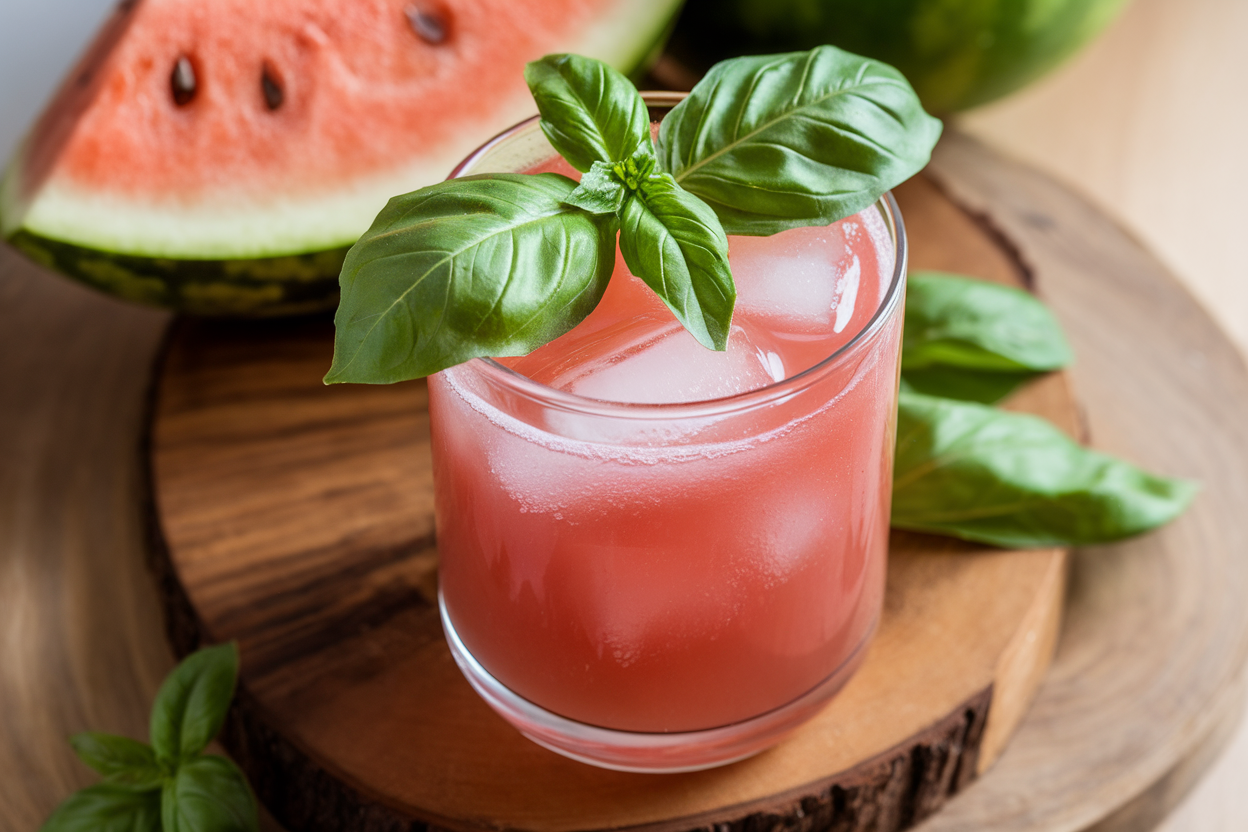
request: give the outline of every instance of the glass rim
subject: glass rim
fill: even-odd
[[[724,397],[689,402],[657,403],[620,402],[583,396],[545,385],[490,358],[475,358],[442,371],[449,373],[471,366],[491,381],[540,405],[578,414],[643,420],[706,417],[746,410],[797,394],[846,363],[875,338],[900,303],[907,271],[908,249],[903,219],[892,192],[888,191],[867,209],[879,210],[891,235],[894,247],[893,271],[887,291],[869,321],[848,341],[825,358],[801,372],[758,388]],[[540,116],[534,115],[497,134],[472,152],[452,170],[447,179],[462,177],[470,167],[497,146],[537,127]],[[687,92],[659,91],[641,91],[642,98],[649,107],[674,107],[687,97]]]

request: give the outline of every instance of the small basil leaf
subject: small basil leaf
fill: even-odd
[[[577,55],[557,54],[547,56],[526,66],[525,77],[541,114],[540,126],[555,149],[577,170],[588,172],[595,161],[620,161],[628,158],[643,144],[651,144],[648,111],[639,93],[627,78],[605,63]]]
[[[150,724],[150,738],[157,760],[167,766],[174,766],[200,753],[220,731],[233,696],[238,670],[238,652],[236,644],[231,642],[199,650],[186,657],[164,681],[153,705]]]
[[[728,252],[727,239],[713,211],[704,203],[678,186],[668,174],[654,174],[642,183],[640,193],[630,196],[624,207],[619,239],[620,250],[629,269],[655,291],[686,329],[703,345],[716,350],[725,350],[736,294],[727,259]]]
[[[942,366],[1002,372],[1055,370],[1072,363],[1072,352],[1056,319],[1045,305],[1025,291],[984,281],[938,272],[915,272],[908,277],[903,343],[903,371]]]
[[[1198,487],[1191,482],[1154,476],[1120,460],[1081,447],[1049,423],[1032,416],[1002,411],[982,405],[906,392],[900,394],[891,522],[894,527],[939,534],[1011,548],[1104,543],[1138,534],[1173,520],[1188,505]]]
[[[370,228],[348,253],[340,278],[342,295],[335,319],[335,353],[326,382],[390,383],[425,376],[475,357],[522,355],[570,330],[598,304],[614,267],[615,217],[597,217],[563,204],[577,184],[559,174],[496,174],[447,181],[391,200]]]
[[[232,761],[220,756],[210,755],[195,758],[180,766],[175,778],[166,784],[160,797],[160,813],[164,832],[256,832],[259,828],[257,803],[244,775]]]
[[[157,791],[141,791],[114,784],[102,783],[82,789],[65,800],[42,826],[39,832],[161,832],[161,794]]]
[[[942,125],[923,111],[915,93],[902,75],[890,66],[824,45],[808,52],[734,58],[715,65],[661,124],[658,141],[658,164],[683,187],[712,205],[728,234],[766,236],[792,227],[827,224],[864,210],[890,189],[919,171],[927,162]]]
[[[613,164],[596,160],[590,169],[582,178],[579,184],[564,200],[564,204],[574,206],[595,215],[608,214],[617,215],[629,193],[625,186],[613,172]]]
[[[159,787],[164,774],[150,746],[129,738],[94,732],[83,732],[71,737],[70,742],[80,759],[112,783],[142,789]]]
[[[903,366],[902,381],[913,391],[930,395],[989,404],[999,402],[1020,386],[1042,374],[1031,371],[994,371],[972,370],[955,367],[935,366],[909,370]]]

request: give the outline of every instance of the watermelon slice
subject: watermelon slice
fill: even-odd
[[[537,110],[521,76],[525,62],[552,52],[574,51],[608,61],[626,72],[637,70],[660,46],[680,0],[129,0],[120,6],[33,128],[0,182],[0,233],[33,259],[122,297],[203,314],[283,314],[331,307],[336,300],[337,274],[346,251],[390,197],[441,180],[459,160],[489,137]]]

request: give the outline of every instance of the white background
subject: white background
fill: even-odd
[[[2,166],[62,79],[73,62],[114,6],[113,0],[0,0],[0,161]]]

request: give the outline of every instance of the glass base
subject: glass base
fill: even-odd
[[[852,654],[831,675],[802,696],[788,704],[748,720],[716,728],[680,733],[648,733],[623,731],[588,725],[554,714],[521,697],[498,681],[470,654],[458,636],[439,591],[439,603],[442,625],[454,659],[473,688],[492,708],[530,740],[565,757],[604,768],[640,773],[671,773],[695,771],[735,762],[761,752],[782,740],[790,732],[815,714],[841,689],[861,663],[875,628],[874,624]]]

